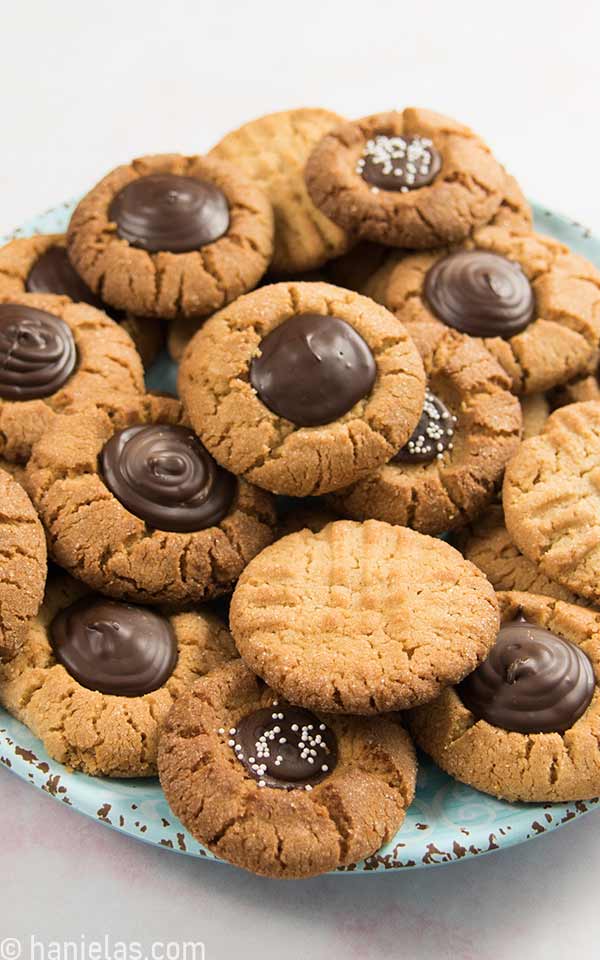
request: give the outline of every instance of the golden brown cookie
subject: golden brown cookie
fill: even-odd
[[[159,353],[163,343],[163,324],[153,317],[139,317],[114,310],[103,303],[78,276],[67,255],[64,235],[36,235],[15,239],[0,249],[0,298],[28,292],[37,293],[48,293],[66,297],[75,302],[85,302],[105,312],[129,333],[146,367],[150,366]]]
[[[232,599],[230,621],[235,642],[246,664],[289,701],[306,707],[340,713],[370,714],[401,709],[433,699],[444,686],[460,680],[486,656],[498,629],[497,605],[493,589],[482,573],[445,542],[403,528],[371,520],[363,524],[345,521],[332,522],[316,535],[307,529],[280,539],[249,564],[239,580]]]
[[[407,526],[431,535],[462,526],[480,513],[492,499],[501,481],[505,465],[520,444],[521,414],[518,399],[510,393],[510,381],[505,373],[480,343],[464,335],[448,331],[448,335],[438,341],[436,349],[426,357],[428,389],[421,419],[407,444],[386,464],[364,479],[330,497],[330,502],[340,514],[356,520],[372,518]]]
[[[465,557],[483,571],[496,590],[501,591],[519,591],[540,594],[573,603],[584,603],[575,594],[545,576],[533,562],[523,555],[511,539],[505,525],[503,511],[501,505],[494,505],[489,507],[479,521],[458,540],[457,545]]]
[[[411,716],[411,728],[418,744],[445,771],[476,789],[510,801],[559,802],[588,799],[600,794],[600,756],[597,745],[600,732],[600,614],[566,602],[523,592],[498,594],[504,626],[487,662],[457,688],[446,688],[436,701],[416,709]],[[513,623],[521,615],[527,623]],[[548,630],[558,641],[547,635]]]
[[[593,369],[600,332],[600,274],[596,267],[555,240],[521,229],[489,226],[477,229],[460,249],[391,257],[367,284],[364,292],[393,311],[407,326],[424,355],[434,349],[438,338],[450,326],[470,335],[483,338],[485,344],[511,377],[514,392],[521,394],[539,393]]]
[[[251,293],[210,318],[189,344],[180,367],[178,388],[192,425],[215,459],[229,470],[266,489],[292,496],[316,495],[340,488],[362,477],[390,458],[407,440],[418,420],[423,404],[425,375],[417,350],[399,322],[390,313],[362,296],[325,283],[285,283],[268,286]]]
[[[21,646],[31,620],[37,613],[43,598],[47,569],[46,542],[43,529],[31,502],[20,484],[5,472],[0,469],[0,662],[10,659]]]
[[[327,261],[345,252],[349,245],[349,239],[341,229],[315,207],[308,194],[304,180],[304,165],[312,149],[341,119],[337,114],[319,108],[303,108],[269,114],[252,121],[225,136],[209,153],[208,157],[233,164],[266,192],[273,207],[275,218],[275,238],[271,270],[278,275],[299,273],[319,267]]]
[[[50,581],[40,616],[30,625],[22,651],[9,663],[0,668],[0,703],[42,740],[48,755],[66,766],[93,775],[116,777],[155,776],[158,734],[172,703],[199,678],[236,656],[231,637],[220,620],[204,610],[190,610],[178,614],[119,603],[92,593],[66,576]]]
[[[167,333],[167,350],[172,360],[178,364],[181,360],[186,348],[191,339],[201,326],[201,323],[196,319],[191,319],[180,317],[169,322]]]
[[[550,405],[546,395],[541,393],[521,397],[520,400],[523,423],[523,438],[527,439],[533,436],[537,436],[542,430],[551,412]]]
[[[554,406],[556,407],[578,402],[595,401],[600,401],[600,383],[598,377],[599,372],[597,368],[594,374],[576,378],[568,383],[552,392],[551,399]]]
[[[271,260],[273,245],[273,212],[266,194],[250,179],[239,172],[239,164],[233,167],[215,158],[166,154],[139,158],[112,171],[83,198],[73,214],[67,233],[68,254],[75,268],[94,293],[115,308],[139,315],[171,319],[176,316],[201,317],[219,308],[255,286]]]
[[[130,336],[103,312],[83,303],[73,303],[65,298],[49,294],[12,294],[0,299],[0,456],[11,461],[25,463],[29,457],[32,445],[48,428],[57,413],[68,413],[88,407],[99,407],[117,424],[126,421],[132,406],[138,403],[144,389],[142,364]]]
[[[28,486],[46,530],[53,559],[80,580],[108,595],[143,603],[187,603],[200,601],[230,590],[247,562],[272,540],[276,520],[272,497],[218,468],[186,424],[178,400],[161,397],[148,397],[129,427],[118,431],[102,412],[89,412],[56,419],[36,446],[28,466]]]
[[[409,737],[396,720],[386,717],[369,718],[317,715],[285,703],[237,660],[201,679],[175,704],[167,719],[159,744],[159,775],[169,806],[194,837],[223,859],[259,875],[281,878],[311,877],[352,863],[375,851],[395,835],[415,794],[416,757]]]
[[[423,109],[407,108],[402,111],[383,113],[340,124],[320,141],[309,156],[305,171],[306,184],[313,202],[329,217],[354,236],[382,244],[406,248],[429,248],[463,240],[475,227],[488,223],[499,210],[507,176],[486,145],[467,127],[441,115]]]
[[[596,603],[600,602],[600,402],[572,404],[555,411],[548,420],[541,434],[524,442],[507,467],[503,488],[503,503],[507,528],[512,539],[526,557],[538,566],[541,573],[577,594],[587,597]]]

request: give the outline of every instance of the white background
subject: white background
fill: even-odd
[[[116,164],[150,151],[202,152],[229,129],[262,112],[302,105],[325,105],[351,117],[409,104],[432,107],[469,123],[486,138],[529,195],[600,230],[599,6],[579,0],[476,2],[382,2],[257,0],[109,2],[7,0],[0,6],[0,234],[56,202],[81,193]],[[336,877],[301,883],[268,883],[229,868],[193,861],[125,839],[53,802],[0,768],[0,936],[76,939],[81,935],[129,940],[205,940],[207,960],[236,958],[449,958],[463,960],[597,956],[599,932],[600,817],[596,814],[525,846],[459,865],[365,879]]]

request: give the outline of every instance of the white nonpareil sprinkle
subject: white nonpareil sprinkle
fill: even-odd
[[[451,415],[446,411],[440,411],[436,403],[435,398],[431,391],[427,388],[424,402],[423,411],[426,416],[426,428],[421,432],[415,432],[406,445],[408,452],[414,455],[427,455],[436,456],[440,459],[446,449],[451,450],[454,445],[446,440],[454,435],[454,427],[457,421],[456,416]]]
[[[432,162],[432,154],[429,148],[433,146],[429,138],[417,137],[406,139],[400,136],[377,135],[367,141],[361,156],[357,161],[355,172],[362,176],[367,159],[371,165],[381,167],[382,175],[391,175],[404,178],[406,186],[400,187],[403,193],[411,186],[415,184],[417,175],[425,176],[429,173]],[[371,187],[372,192],[379,192],[377,187]]]

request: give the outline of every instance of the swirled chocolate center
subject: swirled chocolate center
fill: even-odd
[[[236,727],[229,731],[230,743],[238,759],[257,781],[259,785],[285,789],[310,789],[330,774],[337,764],[337,741],[333,731],[309,711],[289,705],[280,706],[276,704],[270,708],[260,709],[244,717]]]
[[[458,417],[452,415],[441,399],[434,395],[427,387],[422,414],[416,428],[408,441],[391,460],[396,463],[424,463],[443,458],[444,453],[453,448],[453,438]]]
[[[229,227],[229,207],[224,193],[214,184],[197,178],[166,173],[142,176],[132,181],[115,195],[109,209],[109,218],[116,223],[118,235],[132,246],[142,248],[150,252],[165,251],[179,253],[195,250],[213,242],[226,233]]]
[[[235,478],[216,463],[192,431],[184,427],[168,425],[147,425],[130,427],[116,433],[107,443],[101,453],[101,469],[108,488],[129,511],[156,529],[181,533],[201,530],[218,524],[229,511],[236,488]]]
[[[431,267],[426,276],[424,290],[425,299],[438,318],[448,325],[470,335],[485,337],[499,337],[510,338],[525,329],[535,316],[535,299],[531,285],[520,265],[502,256],[482,250],[456,252],[440,259]]]
[[[50,639],[56,659],[77,682],[88,689],[111,695],[134,697],[141,696],[159,688],[168,680],[176,666],[178,655],[176,639],[170,621],[148,609],[118,602],[94,595],[77,602],[58,613],[50,625]]]
[[[377,135],[367,142],[356,166],[356,172],[373,187],[380,190],[407,192],[430,184],[440,171],[442,164],[441,157],[430,139],[417,136],[408,137],[398,136]]]
[[[332,422],[345,414],[361,399],[370,393],[376,377],[376,364],[370,348],[360,335],[349,323],[338,317],[307,313],[293,316],[274,328],[259,344],[260,354],[251,361],[250,381],[262,402],[273,412],[299,426],[316,426]]]
[[[591,700],[595,686],[594,672],[590,660],[579,647],[535,624],[518,619],[501,626],[496,642],[487,659],[456,688],[464,704],[476,717],[502,729],[524,733],[562,733],[569,729],[586,710]]]
[[[29,400],[50,396],[63,386],[76,368],[77,353],[70,327],[61,319],[48,312],[19,304],[6,303],[0,305],[0,397],[12,400]]]

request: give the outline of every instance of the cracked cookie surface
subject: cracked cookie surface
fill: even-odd
[[[109,489],[100,473],[99,456],[106,444],[116,434],[113,425],[102,412],[89,412],[56,419],[36,446],[28,467],[28,486],[49,538],[50,552],[56,561],[83,582],[107,595],[144,603],[187,603],[199,601],[230,590],[247,562],[273,539],[275,516],[273,498],[240,479],[235,485],[233,499],[226,513],[217,525],[187,533],[169,532],[153,528],[126,508]],[[177,426],[185,424],[180,402],[165,397],[147,396],[130,421],[141,425],[162,424]]]
[[[23,641],[31,620],[37,613],[43,598],[47,569],[46,542],[43,529],[31,502],[19,482],[0,468],[0,662],[10,659],[17,652]]]
[[[469,128],[451,119],[427,110],[408,108],[403,111],[384,113],[341,124],[324,137],[312,152],[306,166],[305,176],[310,196],[319,208],[352,235],[386,245],[417,249],[434,247],[463,240],[474,227],[489,222],[500,207],[507,176],[489,149]],[[379,136],[387,140],[421,138],[432,143],[441,160],[441,167],[432,180],[424,185],[399,189],[371,185],[359,171],[364,149]]]
[[[76,364],[72,374],[55,392],[41,399],[12,399],[0,397],[0,456],[15,463],[25,463],[30,455],[32,445],[49,429],[57,413],[69,413],[89,407],[98,407],[116,424],[126,422],[132,408],[136,406],[144,390],[144,378],[141,360],[128,333],[101,311],[84,303],[74,303],[54,294],[10,294],[0,297],[0,304],[13,304],[46,312],[64,321],[72,334],[77,354]]]
[[[390,313],[363,296],[325,283],[287,283],[268,286],[247,295],[209,319],[189,343],[180,368],[178,388],[192,425],[216,460],[234,473],[268,490],[293,496],[316,495],[346,486],[385,462],[406,442],[419,418],[423,404],[425,375],[418,352],[402,325]],[[253,359],[259,355],[262,339],[293,317],[310,314],[342,319],[364,340],[375,362],[376,373],[373,388],[337,419],[319,426],[299,426],[268,408],[250,382],[250,370]]]
[[[158,688],[141,696],[108,695],[81,685],[56,658],[49,634],[50,624],[59,612],[88,593],[87,589],[64,575],[49,582],[46,598],[38,616],[30,626],[22,649],[11,662],[0,667],[0,701],[5,708],[41,739],[48,754],[68,767],[96,776],[123,777],[143,777],[156,775],[156,758],[159,730],[172,704],[200,677],[236,656],[234,645],[223,623],[210,613],[200,610],[179,613],[163,612],[174,632],[177,650],[177,662],[167,680]]]
[[[207,155],[234,164],[262,188],[272,202],[275,218],[275,233],[273,259],[270,269],[277,274],[294,274],[314,269],[345,252],[350,244],[348,236],[315,206],[309,196],[304,180],[304,165],[312,149],[341,119],[337,114],[319,108],[303,108],[265,115],[226,135]]]
[[[510,393],[510,380],[486,349],[472,338],[450,331],[424,359],[429,388],[456,420],[451,428],[452,442],[448,449],[436,455],[432,441],[432,456],[424,462],[406,457],[399,461],[394,458],[365,479],[328,497],[339,514],[357,520],[372,518],[411,527],[421,532],[433,535],[462,526],[480,513],[490,502],[501,480],[506,463],[515,452],[520,442],[521,416],[518,399]]]
[[[67,297],[74,302],[86,302],[105,312],[130,335],[146,367],[152,364],[160,351],[164,340],[162,323],[154,317],[140,317],[116,311],[102,303],[83,282],[78,280],[74,267],[62,262],[63,252],[66,259],[65,234],[50,235],[38,235],[15,239],[0,249],[0,298],[29,292],[48,293]],[[41,286],[39,278],[30,284],[29,279],[36,265],[43,264],[47,254],[56,258],[54,265],[46,268]],[[69,277],[69,271],[73,271],[75,279]],[[79,296],[74,295],[80,285]],[[30,285],[34,285],[36,290],[30,290]],[[73,288],[71,294],[67,287]]]
[[[512,540],[505,525],[502,507],[497,504],[489,507],[485,514],[460,538],[457,544],[464,556],[482,570],[497,591],[516,591],[540,594],[571,603],[585,603],[576,594],[550,579],[540,571],[536,564],[524,556]]]
[[[77,271],[93,291],[113,307],[139,315],[171,319],[179,315],[200,318],[219,308],[255,286],[270,264],[273,247],[273,214],[270,202],[259,186],[233,166],[214,158],[166,154],[140,158],[113,170],[86,195],[76,208],[68,228],[67,241],[70,258]],[[213,184],[225,197],[229,212],[228,228],[218,239],[186,252],[152,251],[138,248],[119,236],[108,214],[114,199],[123,189],[144,178],[159,175],[173,175]]]
[[[446,684],[457,682],[484,659],[496,636],[498,625],[497,604],[493,589],[481,572],[446,543],[405,528],[371,520],[364,522],[336,521],[315,534],[306,529],[277,541],[249,564],[234,591],[230,613],[231,630],[242,657],[266,682],[292,702],[308,708],[365,715],[406,708],[433,699]]]
[[[598,603],[600,594],[600,402],[591,401],[586,403],[572,404],[555,411],[547,421],[541,434],[524,442],[507,468],[503,487],[503,504],[508,532],[523,554],[538,566],[541,573],[572,591]]]
[[[167,719],[159,744],[159,772],[162,786],[170,806],[194,837],[223,859],[262,876],[285,878],[311,877],[358,861],[392,838],[401,825],[415,791],[416,759],[409,736],[396,720],[388,717],[366,718],[317,714],[316,718],[337,740],[337,761],[334,768],[309,791],[300,787],[285,790],[261,785],[236,756],[229,739],[246,717],[258,710],[272,710],[282,717],[287,706],[239,661],[227,665],[195,684],[174,706]]]
[[[522,733],[503,729],[475,716],[463,703],[455,688],[448,688],[432,703],[418,708],[411,713],[410,726],[418,745],[444,770],[457,779],[484,792],[510,801],[541,802],[561,802],[594,798],[600,791],[600,755],[598,751],[598,738],[600,734],[600,691],[597,685],[600,669],[600,614],[559,600],[523,592],[509,592],[499,594],[503,622],[512,620],[521,612],[528,621],[543,627],[580,648],[592,662],[596,683],[591,702],[581,717],[563,733]]]
[[[510,376],[514,393],[522,394],[540,393],[594,368],[600,331],[600,273],[595,266],[557,241],[530,231],[502,226],[488,226],[477,229],[460,249],[467,251],[481,250],[499,256],[519,265],[531,285],[535,304],[533,319],[521,332],[508,337],[486,336],[482,338],[484,344]],[[425,282],[428,271],[448,254],[446,250],[405,256],[393,254],[379,271],[373,275],[363,291],[395,313],[406,326],[425,357],[433,349],[447,327],[435,314],[425,298]]]

